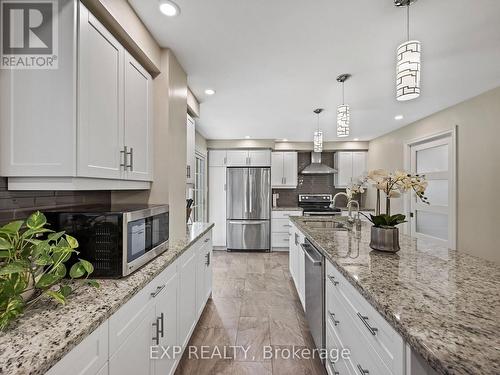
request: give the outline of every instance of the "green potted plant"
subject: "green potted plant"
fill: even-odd
[[[429,204],[428,199],[424,194],[428,184],[424,175],[413,175],[401,170],[391,173],[379,169],[372,171],[366,176],[365,181],[372,181],[377,191],[377,200],[376,215],[365,216],[372,222],[370,247],[376,250],[390,252],[396,252],[400,250],[399,241],[399,230],[396,226],[405,222],[405,215],[399,214],[391,215],[391,208],[390,199],[398,197],[407,192],[413,191],[418,198],[423,202]],[[386,196],[386,214],[380,214],[380,191],[384,192]]]
[[[70,259],[72,255],[77,255],[78,242],[75,238],[62,232],[55,232],[46,228],[47,222],[46,217],[40,212],[35,212],[25,220],[10,222],[0,228],[0,331],[5,329],[10,323],[21,315],[28,308],[44,296],[63,304],[69,295],[83,284],[77,285],[65,281],[68,271],[65,263]],[[69,270],[69,279],[85,278],[85,282],[95,287],[99,286],[95,281],[86,279],[93,271],[93,265],[84,259],[78,259]]]

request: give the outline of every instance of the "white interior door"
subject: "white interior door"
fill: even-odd
[[[411,197],[410,207],[411,211],[410,217],[411,235],[415,237],[435,242],[452,249],[456,247],[455,210],[456,182],[454,173],[455,167],[455,156],[453,139],[452,135],[447,135],[441,138],[423,142],[410,146],[410,153],[411,173],[425,175],[429,185],[425,193],[430,204],[425,204],[413,193]]]

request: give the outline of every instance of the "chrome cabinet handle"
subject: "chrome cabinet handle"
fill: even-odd
[[[186,167],[186,174],[187,178],[190,178],[191,176],[191,167],[192,166],[188,165]]]
[[[363,375],[369,374],[369,370],[367,370],[363,369],[361,365],[359,364],[357,364],[357,368],[360,374]]]
[[[206,238],[204,241],[205,243],[209,242],[210,238]]]
[[[163,284],[165,285],[158,286],[156,290],[156,291],[151,293],[151,297],[155,298],[165,287],[167,285]]]
[[[129,152],[124,152],[126,153],[124,154],[129,156],[129,164],[125,167],[127,168],[131,171],[133,171],[133,148],[131,147]]]
[[[296,233],[294,233],[295,237],[295,245],[298,245],[298,234]]]
[[[127,148],[128,150],[127,146],[124,146],[123,150],[120,151],[120,158],[121,162],[120,163],[120,167],[124,167],[123,168],[125,172],[127,168],[127,153],[128,155]]]
[[[227,157],[225,156],[223,160],[223,164],[226,165],[227,163]]]
[[[159,336],[160,338],[159,325],[160,317],[157,317],[155,322],[151,324],[154,328],[155,326],[156,334],[157,335],[153,336],[152,340],[156,342],[156,345],[159,345]]]
[[[367,316],[363,316],[361,313],[357,312],[357,315],[361,320],[372,335],[376,335],[378,328],[372,327],[368,322],[369,318]]]
[[[284,179],[284,185],[286,185],[286,177],[282,178]]]
[[[210,260],[211,262],[210,256],[210,252],[208,252],[205,256],[206,260],[205,265],[208,266],[210,265]]]
[[[329,311],[328,312],[328,313],[330,317],[330,318],[336,327],[340,322],[339,321],[335,319],[335,314]]]
[[[334,375],[338,375],[340,374],[337,370],[335,366],[335,361],[332,359],[330,359],[329,364],[330,362],[330,366]]]
[[[164,315],[163,311],[160,315],[159,320],[160,318],[161,324],[161,330],[160,328],[159,333],[163,339],[164,335]]]
[[[335,286],[339,284],[339,282],[335,280],[335,277],[331,275],[328,275],[328,277],[332,284]]]

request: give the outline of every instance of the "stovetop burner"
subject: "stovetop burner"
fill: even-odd
[[[298,205],[303,209],[305,215],[309,214],[314,215],[334,215],[339,213],[342,211],[338,208],[331,208],[330,206],[332,199],[332,195],[328,194],[300,194],[299,197],[299,201]]]

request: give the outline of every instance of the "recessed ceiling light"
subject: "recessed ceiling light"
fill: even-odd
[[[180,9],[179,6],[172,1],[168,0],[161,0],[160,3],[159,8],[162,13],[167,16],[172,17],[176,16],[180,13]]]
[[[354,138],[354,141],[359,141],[359,138]]]
[[[245,136],[245,139],[250,139],[250,136],[246,135],[248,136]]]
[[[217,92],[213,89],[206,89],[205,92],[206,95],[213,95]]]
[[[393,118],[396,120],[401,120],[405,117],[402,115],[397,115]]]

